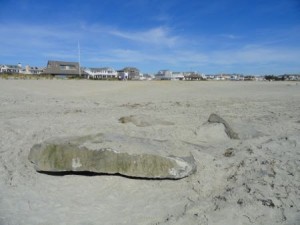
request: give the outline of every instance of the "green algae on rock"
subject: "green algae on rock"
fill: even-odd
[[[85,137],[58,139],[34,145],[31,149],[29,156],[29,160],[34,164],[37,171],[52,172],[90,172],[106,174],[119,174],[131,177],[147,178],[152,179],[179,179],[187,176],[195,172],[196,168],[195,162],[193,156],[183,157],[178,157],[165,154],[163,151],[153,151],[153,148],[159,146],[161,141],[141,139],[143,138],[122,137],[111,135],[99,135],[91,137]],[[126,143],[128,148],[128,143],[132,143],[133,146],[142,148],[139,154],[137,148],[133,151],[127,150],[121,145],[114,146],[113,142],[121,139]]]

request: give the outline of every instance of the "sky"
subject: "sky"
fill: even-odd
[[[136,67],[145,73],[155,73],[160,70],[167,69],[174,71],[195,71],[207,74],[226,73],[235,73],[259,75],[269,74],[300,73],[300,0],[83,0],[0,0],[0,64],[18,64],[45,67],[48,60],[69,61],[80,61],[82,67],[111,67],[117,70],[129,66]]]

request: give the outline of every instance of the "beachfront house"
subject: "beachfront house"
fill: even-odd
[[[69,78],[84,76],[85,73],[79,68],[79,63],[77,62],[73,62],[55,61],[48,61],[47,67],[45,69],[43,73],[43,74],[50,75],[58,77],[62,77]]]
[[[171,80],[183,80],[184,78],[184,74],[181,72],[172,72],[172,76]]]
[[[285,74],[281,76],[282,78],[282,80],[295,81],[299,81],[300,79],[300,74]]]
[[[154,79],[154,75],[146,73],[144,73],[142,77],[142,80],[150,80]]]
[[[27,74],[38,75],[43,73],[44,69],[45,68],[33,67],[32,67],[28,65],[27,66],[26,64],[25,69],[22,70],[23,75],[24,74]]]
[[[121,70],[119,70],[117,71],[118,75],[118,78],[121,80],[139,80],[140,78],[140,73],[139,69],[138,69],[134,67],[126,67]]]
[[[184,78],[184,73],[182,72],[173,72],[169,70],[160,70],[160,72],[159,70],[155,76],[155,79],[160,80],[183,80]]]
[[[168,70],[160,70],[160,72],[159,70],[155,76],[155,79],[160,80],[171,80],[172,78],[172,71]]]
[[[117,71],[118,77],[118,79],[121,80],[128,80],[128,72],[123,70],[119,70]]]
[[[104,67],[102,68],[88,68],[84,69],[84,71],[87,75],[87,78],[90,79],[98,80],[101,79],[115,79],[119,76],[118,75],[117,71],[112,68],[108,67]]]
[[[205,74],[201,73],[201,74],[197,72],[185,72],[184,75],[184,79],[187,80],[197,80],[195,81],[200,80],[206,80],[207,78]]]
[[[0,73],[7,74],[19,74],[22,70],[22,66],[20,63],[16,65],[1,65],[0,69]]]

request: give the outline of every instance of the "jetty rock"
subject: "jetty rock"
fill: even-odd
[[[173,155],[181,151],[175,150],[176,146],[167,140],[156,140],[144,138],[131,137],[112,134],[98,134],[91,136],[60,138],[52,139],[39,144],[35,144],[31,149],[28,158],[33,163],[36,170],[42,172],[90,172],[102,174],[118,174],[130,177],[157,179],[180,179],[188,176],[196,171],[196,165],[193,155],[185,156],[177,156]]]

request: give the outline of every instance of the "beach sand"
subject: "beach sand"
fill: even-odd
[[[0,225],[43,225],[142,224],[148,225],[169,224],[198,224],[205,225],[260,224],[264,225],[285,224],[300,224],[300,84],[293,82],[194,82],[176,81],[123,82],[75,80],[0,80]],[[99,133],[113,133],[135,137],[172,141],[178,148],[191,153],[195,158],[197,165],[197,172],[186,178],[178,180],[157,180],[135,179],[120,176],[98,175],[94,176],[76,175],[55,176],[36,172],[28,157],[30,149],[33,145],[54,137],[62,138],[72,136],[94,135]],[[211,113],[216,113],[229,123],[238,135],[240,139],[230,139],[226,134],[223,124],[207,123]],[[119,118],[133,116],[138,122],[120,123]]]

